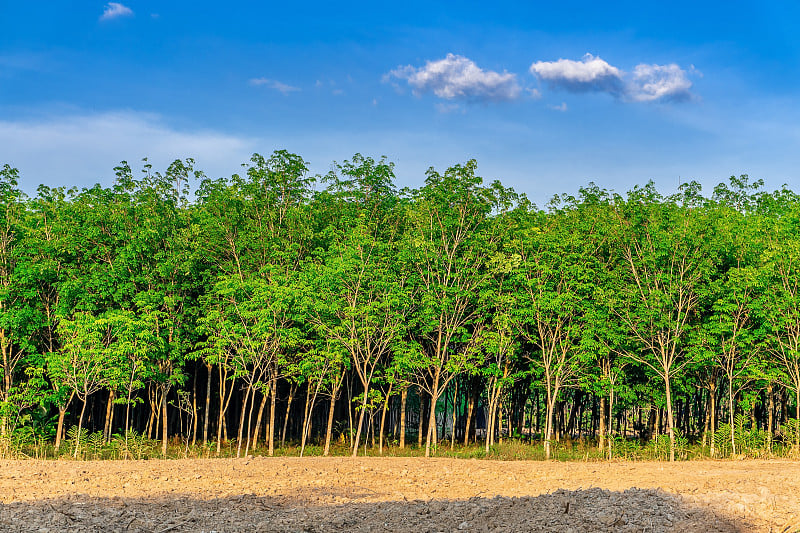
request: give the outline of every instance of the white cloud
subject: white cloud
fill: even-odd
[[[677,64],[661,65],[651,64],[653,65],[641,64],[635,67],[628,90],[628,97],[635,101],[646,101],[667,100],[678,101],[690,99],[692,83],[688,78],[686,71],[682,70]]]
[[[250,84],[256,86],[264,86],[278,91],[285,95],[295,92],[300,91],[300,88],[293,86],[274,80],[263,78],[255,78],[250,80]]]
[[[135,168],[141,158],[147,157],[156,169],[165,169],[173,159],[192,157],[197,161],[197,167],[212,177],[225,176],[237,171],[240,164],[248,160],[252,152],[263,149],[265,141],[206,130],[183,131],[170,127],[158,115],[128,112],[58,116],[34,120],[0,120],[0,143],[4,154],[0,164],[7,163],[20,169],[23,187],[31,193],[40,182],[50,186],[89,186],[99,181],[107,185],[113,177],[113,167],[123,160],[127,160]]]
[[[573,92],[604,92],[622,100],[637,102],[675,101],[685,101],[692,98],[691,88],[692,84],[687,73],[676,64],[661,65],[655,64],[638,64],[631,73],[622,70],[591,54],[587,54],[579,61],[564,59],[548,62],[539,61],[532,64],[529,70],[533,75],[553,88],[567,90]]]
[[[530,72],[553,87],[561,88],[575,92],[583,92],[596,91],[616,94],[620,93],[623,87],[623,73],[618,69],[600,58],[587,53],[580,61],[561,59],[551,62],[545,62],[541,61],[533,63],[530,68]]]
[[[548,107],[553,110],[562,112],[566,112],[568,109],[566,102],[563,102],[559,105],[549,105]]]
[[[484,71],[468,58],[458,55],[448,54],[444,59],[429,61],[422,67],[416,68],[410,65],[399,67],[389,72],[383,80],[395,79],[406,80],[415,95],[431,92],[440,98],[447,99],[462,99],[476,101],[497,101],[512,100],[519,97],[521,89],[516,79],[516,74],[506,72]]]
[[[541,92],[538,89],[534,88],[527,88],[526,90],[529,94],[532,99],[540,99],[542,96]]]
[[[103,14],[100,16],[100,20],[109,20],[115,18],[127,16],[133,16],[134,12],[128,7],[120,3],[114,2],[108,2],[104,8]]]

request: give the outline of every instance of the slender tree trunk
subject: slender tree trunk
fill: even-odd
[[[795,452],[800,454],[800,383],[797,383],[795,390],[796,401],[795,430]]]
[[[667,407],[667,415],[668,429],[670,441],[670,461],[675,462],[675,442],[674,425],[672,401],[671,386],[669,375],[665,374],[666,395]]]
[[[772,382],[768,383],[766,392],[767,396],[767,408],[768,412],[767,423],[767,430],[768,448],[771,455],[772,451],[772,442],[774,434],[774,413],[775,407],[773,386]]]
[[[598,448],[601,453],[605,450],[606,416],[606,412],[607,408],[605,396],[600,396],[600,402],[599,409],[600,411],[598,419],[599,421],[599,443]]]
[[[357,429],[355,435],[353,442],[352,449],[352,457],[356,457],[358,453],[358,447],[360,442],[360,438],[367,409],[368,394],[368,390],[364,390],[363,399],[358,419]]]
[[[249,406],[247,418],[246,439],[244,455],[247,456],[249,452],[251,445],[253,435],[252,432],[252,420],[253,412],[255,408],[255,403],[257,390],[255,386],[250,388],[252,388],[251,398]]]
[[[423,435],[424,429],[425,413],[427,412],[425,407],[427,401],[423,396],[423,392],[420,388],[419,395],[420,405],[419,409],[418,438],[418,448],[421,448],[424,437]]]
[[[244,427],[248,411],[248,407],[251,402],[251,396],[254,389],[251,385],[247,385],[246,391],[241,408],[238,427],[237,438],[237,458],[240,457],[242,447],[242,443],[244,431]]]
[[[58,452],[60,448],[61,443],[63,436],[64,427],[63,426],[66,412],[75,394],[73,390],[70,395],[67,401],[63,406],[59,406],[59,413],[58,417],[56,438],[55,445],[55,451]]]
[[[450,450],[453,451],[454,449],[454,444],[456,437],[456,432],[458,397],[458,380],[455,380],[454,386],[453,401],[452,426],[451,432]]]
[[[429,420],[426,443],[426,448],[425,457],[430,457],[431,448],[436,450],[438,439],[438,431],[436,421],[436,407],[440,393],[441,367],[437,367],[433,379],[433,387],[431,392]]]
[[[709,402],[710,400],[710,433],[711,437],[710,442],[710,452],[712,457],[714,457],[716,452],[715,447],[715,437],[717,416],[716,393],[716,387],[710,389],[709,393],[710,395]]]
[[[548,377],[547,394],[546,419],[545,426],[545,456],[548,461],[551,457],[551,441],[553,437],[554,425],[554,418],[555,402],[558,392],[558,388],[551,390]]]
[[[162,423],[162,456],[166,458],[167,457],[168,435],[168,423],[167,400],[167,396],[169,391],[169,387],[166,387],[163,392],[162,397],[162,414],[163,418]]]
[[[393,386],[393,383],[390,383],[389,389],[386,395],[383,406],[381,416],[379,435],[379,454],[382,455],[386,415],[391,394]]]
[[[268,391],[262,391],[262,397],[257,416],[256,423],[253,436],[253,442],[252,446],[255,451],[257,447],[260,431],[262,426],[263,416],[268,398]]]
[[[226,422],[226,414],[234,391],[233,382],[229,388],[227,382],[227,373],[220,364],[218,366],[220,379],[219,388],[219,408],[217,434],[217,454],[221,453],[221,445],[223,440],[227,442],[228,438]]]
[[[703,430],[702,446],[704,448],[708,444],[708,440],[710,429],[710,417],[709,406],[710,402],[706,399],[705,404],[704,429]]]
[[[270,389],[271,399],[270,411],[269,432],[268,453],[269,457],[274,455],[274,436],[275,432],[274,429],[275,425],[277,384],[277,369],[272,369]]]
[[[469,442],[475,405],[475,396],[472,390],[468,390],[468,401],[466,419],[465,423],[464,442],[464,446],[468,446]]]
[[[295,394],[297,390],[297,385],[293,384],[290,384],[290,388],[285,415],[281,436],[281,445],[282,449],[285,445],[285,442],[288,424],[290,416],[291,408]]]
[[[193,375],[192,402],[192,440],[191,445],[195,446],[197,438],[198,428],[197,405],[197,369],[196,366]]]
[[[408,388],[404,387],[401,393],[400,419],[399,428],[399,449],[405,449],[406,425],[406,416],[407,402]]]
[[[336,398],[337,392],[335,388],[332,392],[330,402],[327,420],[326,429],[325,446],[324,444],[323,456],[328,456],[330,452],[330,448],[332,437],[332,431],[334,418]]]
[[[82,426],[84,415],[88,401],[88,394],[83,401],[83,404],[79,418],[79,422],[76,437],[74,456],[77,459],[80,447],[80,442]]]
[[[207,381],[205,405],[203,432],[203,445],[206,445],[208,441],[208,437],[210,418],[211,391],[212,371],[212,364],[206,364],[207,372]]]
[[[113,402],[115,398],[115,391],[112,389],[109,391],[104,422],[103,435],[103,439],[106,443],[110,442],[111,426],[113,419]]]
[[[309,380],[305,401],[303,422],[301,434],[301,445],[300,456],[303,456],[306,443],[307,435],[310,424],[310,419],[311,411],[310,407],[311,399],[311,383]]]
[[[735,432],[734,427],[734,418],[735,406],[734,401],[733,380],[731,375],[728,376],[729,410],[729,419],[731,438],[732,454],[736,454]]]

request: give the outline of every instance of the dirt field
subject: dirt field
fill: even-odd
[[[0,531],[218,531],[485,531],[757,531],[800,531],[800,462],[774,461],[651,463],[589,463],[519,462],[407,458],[252,458],[235,460],[141,461],[137,462],[1,461],[0,471]]]

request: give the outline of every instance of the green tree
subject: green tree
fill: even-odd
[[[510,209],[514,200],[513,192],[503,188],[497,182],[489,187],[482,186],[482,179],[475,174],[477,163],[473,160],[463,165],[456,165],[441,173],[429,168],[424,188],[411,192],[412,205],[408,213],[409,227],[404,248],[415,271],[415,279],[418,286],[418,305],[415,319],[419,349],[417,384],[430,395],[431,403],[426,441],[426,457],[437,442],[436,403],[450,381],[467,368],[474,366],[474,359],[478,353],[471,329],[481,314],[476,296],[479,289],[490,274],[486,266],[493,253],[498,236],[489,222],[493,210]]]
[[[628,194],[628,200],[616,199],[619,234],[615,243],[621,258],[614,310],[628,332],[630,343],[623,348],[625,357],[648,367],[664,381],[670,448],[670,460],[675,461],[675,424],[673,410],[673,382],[688,362],[685,343],[698,307],[698,290],[709,274],[711,260],[702,251],[707,226],[700,210],[680,206],[672,199],[661,199],[650,182],[645,188],[636,188]]]

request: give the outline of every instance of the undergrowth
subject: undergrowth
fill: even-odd
[[[115,434],[106,439],[101,432],[91,433],[84,428],[80,433],[74,427],[69,430],[59,449],[26,428],[17,429],[10,436],[0,437],[0,459],[11,458],[97,460],[140,460],[162,458],[162,442],[133,431]],[[750,426],[746,417],[740,416],[735,419],[733,427],[728,424],[721,424],[715,433],[708,437],[706,445],[694,442],[676,430],[675,437],[675,454],[677,460],[709,459],[784,458],[800,459],[800,451],[796,446],[795,420],[790,420],[782,427],[778,437]],[[603,451],[599,450],[595,440],[583,438],[575,440],[565,439],[551,442],[551,459],[559,461],[601,461],[605,460],[652,461],[668,461],[670,457],[669,435],[663,434],[648,440],[612,437]],[[486,449],[482,442],[466,445],[457,442],[453,447],[448,440],[441,441],[432,449],[431,456],[466,459],[519,460],[545,460],[544,443],[506,438]],[[216,442],[189,444],[177,437],[169,441],[166,458],[223,458],[236,457],[237,443],[232,439],[222,443],[218,453]],[[424,456],[425,448],[412,443],[401,449],[395,441],[384,444],[382,454],[378,447],[369,445],[359,448],[358,456],[411,457]],[[300,456],[300,447],[295,444],[274,448],[274,456]],[[352,453],[346,443],[338,442],[331,445],[330,456],[347,456]],[[316,443],[305,446],[304,456],[322,456],[323,447]],[[248,451],[249,455],[266,456],[269,450],[262,441],[257,447]]]

